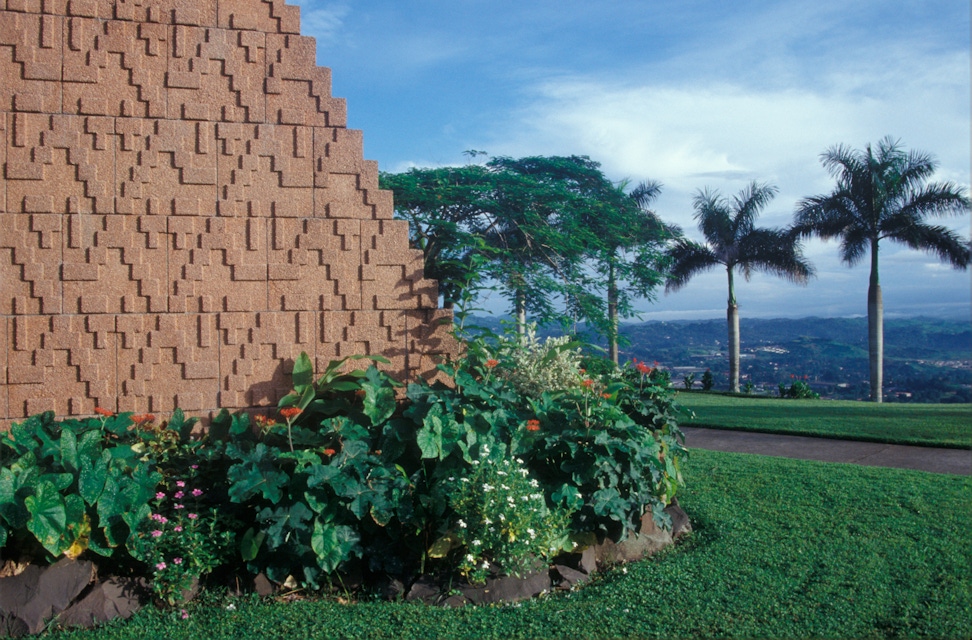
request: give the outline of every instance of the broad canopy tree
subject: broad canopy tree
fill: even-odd
[[[813,274],[813,268],[804,258],[797,236],[787,229],[758,228],[755,223],[759,213],[778,191],[775,187],[753,181],[730,201],[708,189],[698,192],[693,201],[695,219],[705,239],[705,244],[682,238],[669,249],[670,269],[665,292],[676,291],[684,287],[695,275],[716,267],[725,267],[728,281],[727,323],[729,344],[730,388],[731,392],[739,392],[739,319],[734,280],[737,267],[748,281],[754,271],[769,273],[793,282],[805,284]]]
[[[894,138],[884,137],[873,150],[869,143],[864,150],[856,150],[844,145],[834,146],[821,155],[822,164],[836,181],[835,189],[829,194],[806,198],[799,203],[795,218],[795,228],[801,235],[840,239],[840,258],[850,267],[870,256],[870,271],[867,306],[869,335],[870,397],[875,402],[883,401],[883,301],[879,276],[879,244],[884,239],[902,243],[914,249],[929,252],[958,269],[966,269],[970,262],[969,242],[945,226],[929,224],[927,218],[969,213],[970,202],[964,190],[949,182],[928,182],[938,166],[930,155],[916,151],[906,152]]]
[[[382,187],[394,190],[397,214],[411,222],[413,245],[424,250],[427,276],[439,279],[446,307],[458,300],[476,255],[485,266],[484,271],[510,300],[519,331],[523,331],[528,313],[542,323],[567,318],[586,321],[601,335],[608,338],[616,362],[618,317],[632,316],[630,300],[634,296],[647,296],[662,281],[660,245],[679,230],[665,225],[647,207],[661,187],[647,182],[629,193],[603,176],[599,164],[584,156],[549,157],[539,156],[516,159],[498,156],[481,165],[412,170],[401,174],[382,174]],[[558,312],[558,305],[563,301],[568,311]]]

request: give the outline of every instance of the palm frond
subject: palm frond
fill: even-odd
[[[667,252],[670,262],[668,278],[665,289],[666,293],[677,291],[684,287],[693,276],[722,264],[717,257],[709,247],[683,238],[677,241]]]

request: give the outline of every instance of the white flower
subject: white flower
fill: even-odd
[[[530,487],[532,488],[536,488],[539,487],[539,484],[537,480],[535,479],[531,479],[530,483]]]
[[[484,524],[488,525],[492,524],[492,521],[487,517],[488,518],[484,518]]]
[[[480,540],[477,539],[472,541],[472,545],[475,546],[481,546],[481,544],[482,544]]]
[[[461,519],[460,518],[457,522],[458,526],[463,529],[467,527],[467,524]]]
[[[493,490],[494,488],[493,486],[485,482],[482,486],[483,491],[485,492],[489,492]]]
[[[531,538],[531,539],[535,539],[536,535],[535,530],[531,528],[529,528],[528,527],[527,532]]]
[[[471,554],[467,554],[466,559],[468,562],[473,563],[475,562],[475,557]]]
[[[235,604],[231,603],[226,606],[226,610],[229,611],[234,611],[237,609],[236,608]]]
[[[483,564],[481,566],[482,569],[489,569],[489,562],[484,560]]]
[[[506,520],[504,514],[500,514],[499,517],[500,521],[504,521]]]
[[[516,462],[520,464],[524,464],[524,462],[521,458],[517,458],[516,461]]]
[[[507,476],[509,474],[506,472],[501,470],[497,470],[497,475],[503,476]]]

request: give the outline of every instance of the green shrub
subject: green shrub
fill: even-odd
[[[783,382],[779,383],[779,395],[781,398],[800,399],[819,399],[819,394],[813,391],[805,381],[796,379],[787,388]]]

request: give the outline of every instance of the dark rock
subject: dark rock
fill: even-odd
[[[506,602],[514,602],[534,597],[544,592],[550,591],[552,587],[549,570],[544,569],[526,575],[522,577],[508,576],[487,579],[486,584],[482,586],[469,585],[460,589],[461,594],[467,598],[469,602],[476,604],[482,604]]]
[[[61,627],[80,626],[89,628],[118,617],[127,619],[150,598],[149,587],[143,578],[132,578],[114,577],[95,584],[84,597],[65,610],[56,620]]]
[[[650,511],[642,517],[639,532],[630,535],[621,542],[606,539],[595,547],[595,552],[598,566],[637,561],[670,545],[674,541],[671,532],[660,528],[656,525]]]
[[[384,600],[393,601],[401,599],[406,591],[404,585],[399,579],[395,578],[385,577],[378,583],[378,590]]]
[[[582,584],[590,579],[589,574],[564,565],[556,564],[551,568],[550,573],[551,580],[556,586],[569,589],[577,585]]]
[[[553,563],[562,565],[589,575],[595,571],[597,567],[596,552],[596,548],[597,542],[596,537],[591,534],[592,544],[578,551],[561,554],[554,559]]]
[[[66,609],[70,604],[93,579],[93,563],[85,561],[79,562],[64,558],[53,565],[43,568],[32,565],[16,576],[0,579],[0,617],[4,620],[0,625],[12,630],[19,629],[26,625],[27,632],[33,634],[42,631],[47,620]],[[20,623],[13,619],[20,619]]]
[[[441,587],[436,583],[432,577],[426,576],[421,576],[412,584],[405,599],[409,601],[414,601],[416,600],[431,604],[435,603],[441,594]]]
[[[253,579],[253,587],[255,592],[262,597],[273,595],[276,590],[274,586],[266,576],[265,574],[261,572]]]
[[[680,506],[676,498],[673,498],[671,504],[665,508],[665,512],[668,513],[672,520],[672,536],[675,540],[680,536],[691,532],[692,528],[688,516]]]

